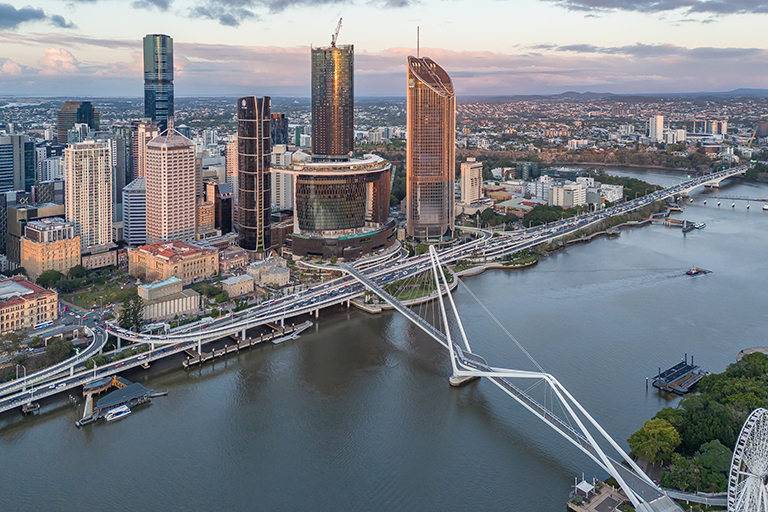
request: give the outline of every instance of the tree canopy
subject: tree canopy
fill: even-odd
[[[653,463],[669,459],[673,452],[681,442],[681,438],[674,426],[664,419],[655,418],[645,422],[641,428],[630,436],[628,442],[632,453]]]
[[[51,269],[43,272],[36,280],[36,284],[43,287],[48,288],[52,288],[60,281],[63,276],[60,272]]]

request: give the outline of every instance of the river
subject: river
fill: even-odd
[[[256,349],[185,372],[178,359],[126,374],[127,378],[170,393],[117,422],[74,428],[81,410],[61,399],[44,402],[41,414],[21,420],[14,410],[0,418],[0,510],[318,510],[473,510],[562,511],[575,476],[606,476],[590,460],[486,380],[458,389],[448,387],[449,362],[442,348],[395,312],[374,316],[342,308],[322,312],[318,322],[297,341]],[[624,230],[619,238],[573,246],[524,271],[492,271],[465,280],[467,286],[546,370],[554,374],[620,444],[660,408],[677,403],[645,388],[645,379],[689,354],[706,370],[720,373],[742,348],[767,344],[763,310],[768,282],[768,215],[759,204],[702,203],[701,198],[676,217],[708,224],[684,236],[679,229],[655,226]],[[454,296],[473,348],[495,366],[526,369],[534,367],[466,290],[459,286]],[[714,193],[768,198],[768,186],[735,182]],[[666,185],[681,180],[681,174],[661,171],[623,170],[615,172]],[[693,265],[713,270],[713,274],[691,278],[683,273]]]

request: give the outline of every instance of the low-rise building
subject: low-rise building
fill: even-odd
[[[252,293],[254,289],[254,280],[251,276],[245,275],[234,276],[221,281],[222,289],[227,293],[230,298],[233,298]]]
[[[288,285],[290,281],[290,270],[286,267],[274,266],[261,272],[261,284],[277,287],[280,287]]]
[[[95,269],[110,266],[117,266],[118,262],[118,246],[111,244],[101,246],[92,246],[86,249],[89,250],[81,252],[81,265],[87,269]]]
[[[229,247],[219,252],[219,268],[222,273],[228,273],[232,271],[246,266],[249,261],[248,253],[244,249],[237,247]]]
[[[168,319],[197,312],[200,307],[200,295],[192,289],[184,290],[182,280],[175,277],[145,285],[137,286],[138,295],[144,300],[144,320],[149,321]]]
[[[287,263],[285,259],[278,257],[266,258],[268,259],[253,262],[246,268],[246,273],[253,278],[255,282],[262,282],[262,274],[266,271],[274,267],[281,267],[285,268]]]
[[[218,260],[218,250],[211,248],[194,246],[180,241],[173,241],[141,246],[137,248],[129,250],[129,273],[135,276],[143,276],[148,280],[163,280],[173,277],[177,277],[185,284],[189,284],[217,274],[219,269]]]
[[[55,321],[58,317],[58,295],[56,291],[45,289],[17,276],[13,278],[0,281],[0,333],[3,333],[25,329],[31,329],[40,324]]]
[[[33,281],[47,270],[55,270],[64,274],[71,268],[80,264],[80,237],[76,235],[74,225],[61,218],[56,217],[30,221],[25,225],[25,234],[20,241],[21,265],[26,269],[28,277]]]

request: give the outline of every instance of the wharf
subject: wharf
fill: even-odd
[[[659,371],[658,375],[653,379],[653,386],[661,390],[671,392],[682,395],[688,393],[694,385],[698,383],[707,373],[698,366],[693,364],[693,356],[690,363],[687,362],[687,353],[684,360],[663,372]]]
[[[187,369],[192,366],[205,363],[205,362],[234,353],[239,353],[240,350],[262,344],[268,342],[275,344],[281,343],[289,339],[296,339],[299,334],[313,325],[311,321],[307,321],[301,324],[283,327],[268,334],[263,334],[257,338],[237,339],[234,345],[226,345],[222,348],[217,350],[213,349],[209,352],[205,352],[201,354],[194,353],[182,362],[184,368]]]

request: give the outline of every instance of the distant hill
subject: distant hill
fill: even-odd
[[[768,98],[768,89],[758,89],[740,88],[732,91],[713,92],[644,93],[627,94],[586,92],[582,93],[571,91],[558,94],[546,95],[521,95],[499,96],[488,95],[482,96],[476,95],[458,96],[458,102],[463,104],[472,103],[505,103],[525,101],[546,100],[558,101],[562,99],[581,100],[614,99],[618,101],[645,101],[656,98],[663,99],[688,98],[715,98],[764,97]]]

